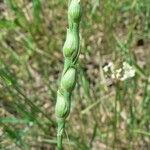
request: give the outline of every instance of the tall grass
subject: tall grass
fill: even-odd
[[[150,122],[150,86],[149,82],[150,70],[150,63],[149,59],[150,53],[150,32],[149,28],[150,20],[150,13],[149,0],[122,0],[124,1],[114,0],[103,1],[98,0],[88,1],[82,1],[84,16],[81,25],[82,32],[81,43],[81,51],[78,74],[77,77],[79,82],[76,86],[72,98],[71,113],[66,122],[66,129],[63,143],[66,150],[71,149],[75,150],[114,149],[144,149],[148,150],[150,147],[150,130],[149,126]],[[56,101],[56,94],[63,65],[63,57],[60,49],[63,45],[67,24],[67,12],[68,2],[60,0],[39,1],[4,0],[4,2],[0,2],[0,138],[0,149],[18,149],[25,150],[33,148],[37,150],[46,149],[55,149],[57,143],[55,130],[57,126],[55,122],[54,109]],[[105,75],[102,67],[112,61],[114,65],[120,68],[123,62],[130,64],[136,71],[135,77],[123,81],[117,81],[111,78],[111,74]]]

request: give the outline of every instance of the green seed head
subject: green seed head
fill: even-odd
[[[82,12],[80,4],[80,0],[72,0],[70,6],[69,5],[68,15],[69,21],[77,23],[79,23],[81,19]]]
[[[62,96],[58,91],[57,98],[57,100],[55,108],[55,111],[56,117],[61,118],[65,118],[67,113],[68,113],[68,109],[69,109],[66,101],[64,97],[63,98],[63,94]]]
[[[63,49],[63,53],[65,57],[71,57],[73,53],[74,53],[77,48],[76,48],[78,43],[76,43],[76,41],[75,37],[72,32],[68,29],[67,30],[67,35],[65,43]]]
[[[66,90],[66,91],[70,92],[74,89],[76,82],[76,72],[75,68],[71,68],[67,70],[67,71],[63,76],[61,81],[61,85],[62,89]]]

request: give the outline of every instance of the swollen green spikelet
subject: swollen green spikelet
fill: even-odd
[[[65,121],[68,116],[70,112],[71,97],[73,89],[74,89],[76,82],[77,65],[76,65],[79,55],[80,52],[79,47],[79,40],[80,42],[79,33],[79,26],[82,12],[81,11],[80,0],[72,0],[69,7],[68,11],[68,15],[69,27],[67,30],[67,35],[66,40],[63,47],[64,63],[64,68],[61,79],[60,86],[57,93],[57,100],[56,104],[55,111],[56,116],[58,125],[57,138],[57,148],[58,150],[62,150],[62,142],[63,134],[65,126]]]

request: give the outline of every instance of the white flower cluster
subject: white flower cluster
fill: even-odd
[[[113,63],[111,62],[109,62],[107,66],[106,64],[105,68],[104,66],[103,69],[105,73],[109,73],[111,74],[111,78],[114,79],[118,80],[123,81],[127,79],[131,78],[135,76],[135,69],[126,62],[123,62],[123,64],[122,68],[116,69]]]
[[[124,73],[122,78],[120,79],[123,81],[129,78],[131,78],[135,76],[135,69],[126,62],[123,62],[123,67]]]

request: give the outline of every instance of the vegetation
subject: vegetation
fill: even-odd
[[[106,0],[91,0],[80,0],[83,8],[83,15],[80,30],[81,36],[80,41],[81,53],[77,64],[76,77],[78,81],[72,94],[72,98],[70,108],[70,114],[66,119],[65,129],[63,139],[63,150],[90,150],[109,149],[122,150],[127,149],[146,150],[150,150],[150,58],[150,7],[149,0]],[[56,149],[57,145],[57,136],[56,132],[57,126],[55,114],[55,106],[57,98],[57,91],[62,85],[62,81],[63,55],[61,49],[65,40],[67,24],[67,15],[68,1],[62,0],[4,0],[0,2],[0,149],[5,150],[15,149],[16,150],[43,150]],[[66,55],[70,56],[70,52]]]
[[[79,48],[79,40],[80,42],[79,35],[79,28],[81,17],[81,11],[80,0],[72,0],[69,6],[68,14],[69,24],[69,29],[67,29],[67,35],[65,43],[63,49],[64,58],[65,58],[64,64],[64,68],[61,80],[61,84],[59,89],[57,93],[57,99],[56,106],[55,110],[57,119],[58,126],[57,137],[57,148],[58,150],[62,150],[62,139],[64,131],[65,125],[65,121],[68,116],[70,112],[71,100],[71,96],[72,92],[75,87],[76,83],[77,66],[76,64],[80,53]]]

